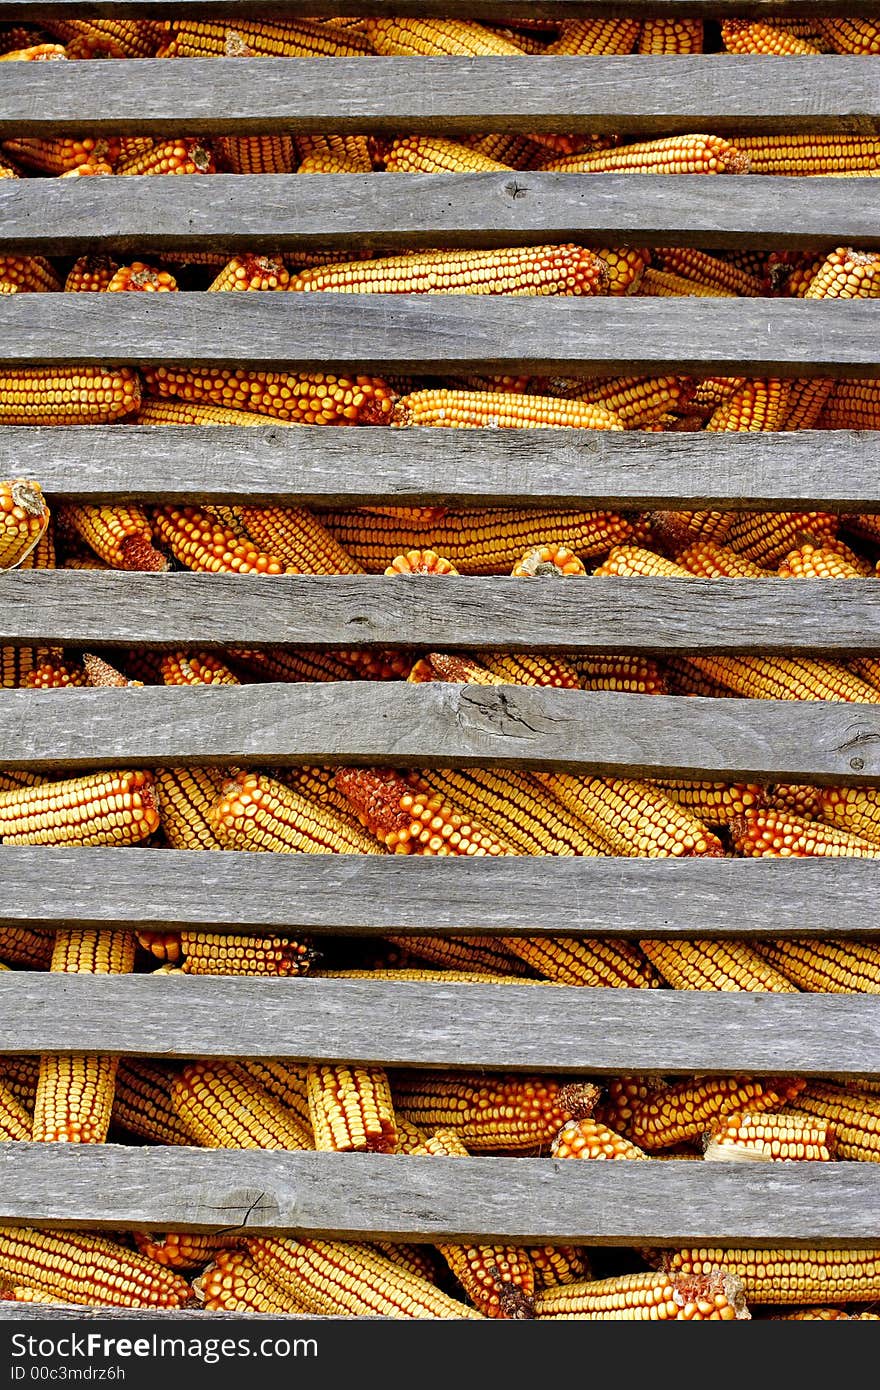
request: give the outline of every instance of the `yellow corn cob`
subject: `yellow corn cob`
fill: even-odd
[[[42,174],[57,175],[76,169],[83,164],[104,161],[114,164],[119,152],[119,141],[113,138],[98,140],[88,137],[68,137],[44,139],[25,137],[5,141],[0,148],[21,164]]]
[[[810,1309],[802,1309],[795,1312],[776,1315],[770,1320],[880,1320],[880,1314],[868,1312],[856,1313],[849,1313],[841,1309],[827,1308],[812,1308]]]
[[[119,268],[118,264],[109,257],[101,255],[83,255],[76,260],[68,273],[64,283],[64,292],[94,292],[105,291]]]
[[[631,1120],[636,1107],[649,1096],[664,1089],[664,1083],[658,1078],[625,1076],[611,1080],[606,1083],[603,1097],[595,1109],[595,1117],[618,1133],[629,1136]]]
[[[248,1241],[249,1252],[257,1270],[310,1311],[330,1316],[377,1315],[398,1319],[479,1318],[481,1314],[441,1292],[430,1280],[414,1274],[368,1245],[328,1241],[260,1237]]]
[[[15,479],[11,481],[0,481],[0,571],[18,566],[37,545],[48,526],[50,513],[39,484],[33,480]]]
[[[677,274],[672,271],[648,267],[641,278],[636,294],[642,297],[736,297],[733,291],[716,287],[700,280]]]
[[[780,428],[786,432],[791,432],[798,429],[811,429],[815,427],[835,385],[834,381],[829,378],[792,379],[789,385],[789,402],[786,417]]]
[[[169,272],[155,268],[140,261],[135,261],[130,265],[122,266],[117,269],[106,287],[106,292],[167,292],[178,291],[177,282]]]
[[[746,297],[760,297],[764,291],[760,278],[718,257],[694,248],[667,248],[658,248],[656,254],[662,262],[664,269],[700,282],[708,286]]]
[[[548,55],[581,55],[585,56],[626,54],[632,51],[640,32],[640,21],[626,18],[593,18],[595,19],[566,20],[561,23],[559,37],[545,50]]]
[[[527,653],[518,654],[479,652],[479,658],[490,673],[504,683],[521,684],[554,688],[578,689],[581,683],[575,669],[566,662],[549,657]]]
[[[221,1250],[193,1282],[193,1292],[206,1310],[220,1310],[228,1312],[254,1312],[272,1314],[299,1314],[305,1310],[301,1302],[283,1290],[259,1272],[248,1254],[239,1250]]]
[[[290,282],[291,291],[349,293],[503,294],[516,296],[555,295],[585,296],[604,292],[609,277],[601,259],[588,249],[570,244],[479,250],[426,252],[328,265],[301,272]]]
[[[459,573],[448,560],[433,551],[420,549],[409,551],[394,558],[384,572],[387,577],[402,574],[442,575]]]
[[[779,1109],[799,1096],[806,1086],[806,1081],[790,1078],[754,1078],[734,1077],[699,1077],[677,1083],[647,1095],[634,1103],[627,1127],[627,1136],[646,1150],[664,1149],[701,1135],[715,1118],[745,1110],[756,1112]]]
[[[233,425],[266,427],[268,423],[266,415],[217,405],[203,404],[174,399],[162,400],[148,398],[143,401],[135,423],[146,425],[172,424],[177,425]],[[291,422],[276,420],[275,425],[289,426]]]
[[[301,976],[309,973],[315,953],[307,943],[301,940],[278,936],[253,937],[240,935],[180,932],[180,948],[183,953],[182,970],[183,974],[222,976],[269,976],[282,977]]]
[[[809,299],[875,299],[880,297],[880,254],[856,250],[849,247],[839,247],[828,256],[807,289],[804,298]]]
[[[30,256],[0,255],[0,281],[20,292],[56,292],[62,290],[61,282],[50,264],[42,257]]]
[[[699,19],[666,19],[654,18],[643,21],[636,51],[641,54],[661,55],[666,54],[694,54],[703,52],[703,21]]]
[[[452,1129],[469,1151],[527,1152],[547,1147],[562,1125],[569,1119],[590,1115],[599,1097],[598,1088],[588,1083],[561,1084],[546,1077],[514,1076],[433,1072],[412,1074],[396,1073],[393,1088],[396,1111],[405,1119],[427,1130]]]
[[[191,1299],[191,1287],[181,1275],[142,1255],[110,1240],[85,1232],[41,1230],[0,1226],[0,1274],[65,1302],[132,1307],[176,1308],[185,1306]]]
[[[846,19],[831,17],[819,18],[816,22],[819,32],[836,53],[876,54],[880,53],[880,24],[869,19]]]
[[[256,545],[231,528],[220,524],[213,516],[198,508],[165,505],[154,508],[153,523],[157,534],[181,563],[191,570],[214,573],[270,574],[295,573],[295,568],[279,556],[259,550]]]
[[[270,291],[288,289],[290,277],[285,267],[279,260],[263,255],[239,254],[228,262],[208,287],[208,291]]]
[[[136,372],[128,368],[113,369],[100,367],[58,368],[29,367],[9,369],[0,372],[0,425],[57,425],[113,423],[136,411],[140,404],[140,380]]]
[[[471,173],[512,171],[512,165],[492,156],[488,153],[451,140],[433,137],[413,136],[395,139],[386,156],[385,167],[387,172],[415,173]]]
[[[738,852],[745,857],[880,857],[880,844],[851,832],[784,811],[767,808],[750,810],[730,821],[730,831],[733,843]]]
[[[67,503],[61,509],[61,520],[75,529],[101,559],[111,567],[126,570],[164,571],[169,567],[166,557],[153,546],[151,526],[144,509],[136,504],[110,506]]]
[[[191,1133],[181,1120],[171,1102],[171,1089],[176,1073],[160,1063],[145,1059],[123,1059],[118,1064],[112,1116],[113,1123],[129,1133],[159,1144],[191,1146],[193,1141]]]
[[[158,57],[203,57],[228,55],[231,41],[233,47],[244,46],[253,55],[278,57],[353,56],[370,53],[371,49],[364,36],[354,31],[305,20],[281,24],[236,18],[234,28],[221,20],[207,21],[175,20],[166,25],[166,42]]]
[[[467,971],[497,973],[520,977],[528,973],[524,962],[513,956],[501,945],[498,937],[440,935],[416,933],[404,935],[389,934],[383,938],[389,944],[415,957],[444,967]]]
[[[880,389],[875,381],[851,380],[836,383],[819,417],[818,427],[830,429],[871,429],[880,428]],[[848,516],[846,525],[851,526],[856,518]]]
[[[772,254],[768,259],[768,279],[770,292],[778,296],[803,298],[807,290],[826,261],[824,257],[797,257],[795,253],[778,253],[779,258],[775,260]]]
[[[0,1080],[0,1139],[26,1141],[32,1138],[31,1115],[4,1081]]]
[[[0,792],[0,839],[9,844],[114,845],[134,844],[145,839],[158,828],[160,817],[156,808],[152,776],[145,771],[102,772],[64,781]]]
[[[194,138],[178,138],[156,143],[148,149],[136,152],[129,156],[120,156],[116,169],[117,175],[131,176],[180,175],[192,175],[214,173],[216,169],[213,154],[209,146]]]
[[[758,1304],[809,1302],[870,1301],[880,1296],[880,1249],[849,1249],[832,1247],[824,1249],[750,1248],[691,1248],[663,1253],[662,1267],[674,1276],[683,1275],[689,1278],[709,1274],[720,1265],[742,1280],[746,1298]]]
[[[317,174],[346,173],[370,173],[373,166],[367,137],[358,135],[330,135],[310,134],[297,136],[295,142],[300,162],[298,172]]]
[[[394,405],[391,421],[392,427],[435,426],[464,429],[491,428],[570,428],[613,430],[623,430],[623,424],[613,412],[602,406],[556,398],[497,392],[463,391],[429,388],[401,397]]]
[[[576,1120],[570,1120],[563,1125],[554,1139],[551,1149],[551,1156],[555,1159],[585,1159],[589,1160],[646,1159],[647,1154],[624,1136],[614,1131],[593,1116]]]
[[[593,690],[616,690],[634,693],[653,694],[667,693],[667,683],[658,663],[650,658],[624,656],[598,657],[578,657],[572,663],[579,676],[582,688]]]
[[[362,566],[352,558],[313,514],[303,508],[238,506],[233,510],[250,537],[265,550],[278,556],[287,563],[296,567],[296,572],[312,574],[354,574],[363,572]]]
[[[325,526],[368,572],[383,572],[394,556],[412,549],[432,549],[448,558],[460,574],[506,574],[527,548],[544,543],[547,534],[556,536],[582,560],[599,555],[626,538],[631,527],[621,516],[608,512],[467,509],[448,513],[439,522],[423,527],[409,525],[392,518],[370,516],[359,511],[328,513],[321,517]]]
[[[830,787],[820,789],[818,814],[821,819],[843,830],[850,831],[868,839],[880,841],[880,794],[875,787]]]
[[[158,768],[155,773],[155,782],[162,810],[163,831],[170,846],[177,849],[222,849],[223,845],[214,834],[209,822],[208,813],[221,791],[226,779],[221,771],[208,768]]]
[[[606,293],[613,296],[629,295],[636,292],[649,261],[650,254],[647,250],[630,247],[620,247],[610,248],[602,247],[596,253],[604,263],[608,274]]]
[[[500,941],[543,977],[556,983],[585,987],[616,988],[654,988],[662,981],[636,946],[625,940],[609,941],[598,938],[577,938],[558,936],[542,937],[501,937]]]
[[[393,1104],[387,1075],[382,1068],[352,1067],[316,1064],[309,1067],[307,1076],[308,1106],[317,1150],[340,1152],[363,1151],[386,1153],[393,1152],[396,1146],[396,1131]]]
[[[288,1110],[272,1096],[244,1069],[232,1063],[195,1062],[188,1064],[172,1083],[171,1092],[172,1103],[180,1119],[198,1143],[210,1147],[246,1149],[301,1150],[314,1148],[313,1137],[293,1112]]]
[[[467,984],[482,983],[505,984],[525,984],[540,985],[548,982],[536,980],[526,980],[513,974],[498,974],[478,971],[405,968],[384,968],[370,969],[318,970],[314,973],[319,978],[386,980],[402,984],[411,983],[436,983]]]
[[[707,1136],[704,1158],[711,1161],[737,1162],[754,1160],[775,1161],[791,1160],[804,1161],[829,1161],[837,1156],[834,1129],[830,1124],[797,1114],[757,1113],[746,1112],[727,1116],[716,1122]]]
[[[230,1250],[239,1244],[239,1239],[233,1236],[187,1232],[150,1233],[135,1231],[133,1237],[136,1246],[141,1253],[169,1268],[177,1270],[191,1270],[199,1268],[220,1251]]]
[[[363,28],[376,53],[384,55],[468,56],[489,55],[522,55],[522,50],[515,44],[498,36],[482,25],[466,21],[425,19],[395,18],[367,20]]]
[[[838,174],[849,171],[869,171],[880,169],[880,137],[840,134],[828,135],[805,134],[801,135],[765,135],[737,137],[737,148],[749,163],[751,174]]]
[[[209,823],[220,842],[227,849],[263,850],[284,853],[382,853],[371,837],[352,824],[351,815],[343,816],[329,804],[314,801],[265,775],[242,773],[225,784],[223,792],[208,815]]]
[[[808,700],[824,700],[874,704],[880,702],[880,694],[869,685],[852,674],[842,665],[827,661],[774,658],[734,657],[687,657],[687,663],[700,674],[727,687],[731,692],[747,698]]]
[[[722,42],[728,52],[740,54],[795,55],[819,54],[821,49],[807,40],[799,37],[784,29],[778,28],[771,24],[756,21],[732,19],[723,21],[721,25]]]
[[[42,27],[68,44],[68,50],[73,42],[84,40],[100,54],[103,45],[107,56],[132,58],[153,56],[162,40],[162,29],[160,25],[144,20],[106,19],[93,19],[85,20],[60,18],[50,15]]]
[[[304,375],[251,371],[241,369],[177,368],[147,368],[144,374],[152,394],[162,397],[178,397],[199,403],[248,408],[269,417],[302,424],[387,423],[391,412],[391,393],[383,381],[374,377],[339,378],[326,375]]]
[[[581,1248],[572,1246],[544,1246],[540,1247],[528,1246],[527,1248],[534,1269],[536,1289],[541,1290],[590,1278],[590,1265],[586,1254]]]
[[[741,1281],[725,1269],[713,1267],[704,1274],[633,1273],[599,1281],[573,1283],[543,1291],[535,1299],[535,1315],[537,1319],[554,1318],[589,1320],[727,1320],[748,1319]]]
[[[675,562],[695,576],[703,578],[764,578],[769,576],[770,572],[737,551],[713,541],[700,541],[689,546],[677,555]]]
[[[24,927],[0,927],[0,956],[5,964],[47,970],[54,946],[54,934],[34,931]],[[0,775],[0,789],[4,779]]]
[[[658,787],[668,797],[682,805],[708,825],[725,825],[732,816],[741,814],[747,809],[765,804],[767,799],[765,791],[756,784],[672,780],[658,779],[648,784]]]
[[[30,674],[41,666],[46,660],[56,660],[61,649],[4,646],[0,645],[0,689],[22,687]],[[17,774],[14,782],[10,781],[11,773],[2,770],[0,774],[0,790],[7,790],[14,786],[23,785]],[[44,780],[35,777],[33,781]]]
[[[594,575],[598,577],[614,576],[619,577],[688,577],[688,572],[680,565],[659,555],[652,551],[635,545],[612,546],[603,564],[594,570]]]
[[[757,802],[758,806],[765,804],[774,808],[790,810],[812,819],[820,819],[820,806],[821,788],[802,784],[794,784],[776,783],[768,790],[765,800]]]
[[[706,430],[710,432],[755,432],[781,429],[790,408],[791,388],[788,382],[775,379],[750,380],[733,393],[716,408],[706,425]]]
[[[344,793],[363,824],[387,849],[399,854],[485,856],[516,854],[515,849],[478,821],[471,821],[440,795],[414,789],[396,772],[383,769],[348,769],[339,769],[335,777],[336,787]]]
[[[220,164],[231,172],[237,174],[290,173],[296,168],[296,155],[292,137],[284,132],[266,135],[236,136],[221,136],[215,142],[216,155]]]
[[[815,1120],[824,1120],[832,1126],[837,1142],[838,1157],[842,1160],[880,1162],[880,1095],[859,1094],[831,1084],[811,1082],[807,1090],[797,1097],[787,1114],[808,1116]]]
[[[693,385],[688,379],[674,376],[656,377],[615,377],[593,383],[581,383],[577,398],[586,402],[600,404],[615,414],[626,428],[638,428],[654,421],[668,411],[682,407],[693,393]]]
[[[780,564],[777,572],[780,577],[848,579],[860,577],[860,570],[851,564],[835,550],[806,543],[786,555]]]
[[[706,827],[704,823],[658,789],[646,783],[609,778],[577,778],[568,774],[538,773],[536,779],[573,814],[582,819],[591,830],[605,839],[614,853],[627,856],[665,857],[670,856],[716,856],[721,854],[721,842]]]
[[[542,167],[548,171],[579,173],[621,172],[670,174],[743,174],[750,172],[750,162],[744,147],[748,142],[737,141],[736,146],[718,136],[702,134],[687,134],[602,150],[590,150],[545,162]]]
[[[523,854],[578,855],[592,857],[605,852],[601,837],[592,835],[580,819],[568,812],[527,773],[511,769],[469,768],[465,771],[450,769],[422,769],[419,775],[427,787],[455,804],[461,812],[477,816],[492,830]]]
[[[768,964],[760,954],[744,941],[723,941],[704,939],[677,941],[662,939],[639,939],[640,948],[669,984],[677,990],[772,992],[798,992],[796,987],[785,976]]]
[[[179,651],[161,654],[160,669],[164,685],[240,685],[239,680],[225,663],[212,653],[186,653]]]

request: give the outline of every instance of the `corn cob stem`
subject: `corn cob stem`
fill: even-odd
[[[600,1281],[574,1283],[548,1289],[536,1297],[535,1314],[538,1319],[555,1318],[590,1320],[748,1320],[741,1280],[724,1268],[714,1267],[687,1275],[660,1273],[634,1273]]]

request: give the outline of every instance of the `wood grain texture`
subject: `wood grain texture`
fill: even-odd
[[[475,18],[504,25],[516,22],[517,17],[565,19],[596,15],[658,17],[704,16],[708,18],[835,15],[876,15],[876,0],[529,0],[516,6],[504,0],[408,0],[402,8],[399,0],[360,0],[357,14],[365,16],[395,16],[399,14],[465,19]],[[50,16],[84,18],[150,17],[173,20],[181,18],[180,0],[0,0],[0,21],[13,23],[34,22]],[[186,17],[192,19],[226,18],[297,19],[301,17],[347,15],[351,7],[350,0],[187,0]]]
[[[172,176],[57,181],[48,179],[4,180],[0,186],[0,243],[5,249],[53,256],[78,254],[85,248],[142,254],[186,249],[257,250],[350,249],[351,256],[432,245],[503,246],[508,243],[569,242],[602,246],[637,238],[642,245],[753,246],[765,249],[876,245],[880,205],[880,185],[871,178],[846,180],[755,176],[731,178],[615,174],[518,173],[512,174],[418,175],[337,175],[332,182],[289,175],[217,175],[185,179]]]
[[[880,934],[876,908],[875,861],[854,859],[661,859],[530,857],[480,859],[202,852],[143,849],[77,849],[5,846],[0,851],[4,880],[15,887],[0,897],[0,926],[30,926],[50,930],[72,923],[92,929],[193,930],[261,934],[282,929],[359,937],[382,933],[439,932],[546,936],[559,933],[628,937],[856,937],[876,940]]]
[[[880,1167],[871,1163],[708,1165],[671,1161],[660,1163],[554,1161],[548,1158],[461,1158],[164,1148],[139,1149],[113,1145],[63,1146],[5,1143],[0,1146],[0,1220],[4,1224],[84,1225],[94,1229],[140,1229],[308,1235],[357,1240],[562,1242],[593,1245],[766,1244],[876,1245],[880,1197]]]
[[[0,1054],[99,1053],[166,1058],[273,1057],[396,1067],[485,1068],[504,1071],[543,1071],[561,1075],[737,1073],[837,1076],[880,1074],[880,1001],[876,996],[677,992],[546,985],[401,983],[359,979],[206,977],[157,975],[103,976],[0,971]]]
[[[423,428],[400,431],[280,427],[268,419],[263,427],[138,426],[0,427],[0,476],[37,477],[50,499],[88,502],[255,503],[294,505],[355,506],[382,500],[399,504],[491,505],[621,509],[862,510],[880,507],[880,430],[741,434],[651,434],[549,429],[464,431]]]
[[[23,70],[19,64],[4,65],[0,80],[0,136],[48,136],[81,128],[93,133],[196,134],[287,131],[436,133],[440,131],[580,131],[661,134],[705,130],[723,133],[814,131],[867,134],[878,129],[880,93],[872,64],[859,56],[782,57],[722,55],[682,56],[614,56],[590,61],[588,82],[582,57],[563,56],[527,62],[518,57],[444,58],[291,58],[270,64],[261,59],[137,59],[95,67],[79,64]]]
[[[593,578],[546,586],[502,576],[445,577],[436,585],[419,576],[275,576],[33,570],[0,573],[0,643],[53,643],[67,646],[118,645],[258,646],[262,645],[407,646],[424,650],[490,649],[669,654],[691,652],[805,654],[818,657],[880,651],[880,586],[874,578],[827,584],[789,579],[736,580]]]
[[[865,783],[880,775],[880,707],[816,701],[718,700],[518,686],[490,687],[430,683],[348,682],[165,687],[136,690],[0,691],[0,767],[30,769],[58,777],[105,767],[284,765],[483,766],[559,769],[599,775],[717,777],[775,782]]]
[[[460,370],[504,373],[571,374],[676,372],[714,374],[880,376],[877,341],[880,306],[872,300],[833,301],[664,298],[614,298],[311,294],[221,294],[178,293],[165,295],[5,295],[0,303],[0,367],[27,364],[145,364],[198,363],[288,371],[453,373]],[[0,69],[43,67],[10,63]],[[127,64],[105,63],[101,71]]]

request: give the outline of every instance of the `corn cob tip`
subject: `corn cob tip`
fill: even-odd
[[[38,484],[32,480],[18,479],[12,481],[10,489],[11,497],[14,505],[21,508],[29,517],[42,518],[47,515],[48,509],[44,496]]]
[[[592,1083],[586,1082],[576,1082],[567,1084],[560,1088],[558,1096],[558,1102],[562,1109],[569,1114],[571,1119],[584,1119],[591,1116],[599,1100],[601,1092],[599,1087]]]
[[[509,1320],[529,1320],[534,1318],[534,1299],[523,1291],[519,1286],[509,1281],[504,1280],[496,1265],[489,1266],[488,1272],[497,1283],[500,1317]]]

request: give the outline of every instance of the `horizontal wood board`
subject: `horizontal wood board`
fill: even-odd
[[[267,418],[264,426],[0,426],[0,477],[25,476],[38,479],[51,500],[77,500],[92,504],[136,500],[141,502],[350,506],[383,502],[404,505],[493,506],[640,509],[828,510],[858,512],[880,507],[880,431],[837,431],[752,434],[665,434],[555,429],[462,431],[428,428],[381,431],[304,426],[288,429]]]
[[[868,1163],[694,1164],[688,1161],[584,1163],[537,1158],[459,1158],[295,1152],[239,1151],[105,1145],[72,1146],[7,1143],[0,1145],[0,1221],[5,1225],[85,1226],[97,1230],[139,1229],[306,1235],[355,1240],[474,1241],[608,1245],[764,1244],[876,1246],[880,1206],[880,1166]]]
[[[40,364],[213,364],[219,367],[334,373],[452,373],[457,372],[602,374],[666,372],[777,375],[880,376],[880,356],[877,351],[880,303],[868,300],[832,301],[672,298],[454,296],[343,294],[212,294],[184,292],[157,295],[31,294],[4,296],[0,305],[0,367]]]
[[[629,1074],[691,1075],[700,1072],[839,1077],[880,1074],[880,1000],[877,996],[689,992],[544,985],[400,982],[359,979],[205,977],[157,975],[107,976],[0,971],[0,1054],[103,1053],[165,1059],[266,1057],[398,1067],[546,1072],[584,1077]]]
[[[505,0],[360,0],[358,15],[383,17],[416,16],[481,20],[504,25],[515,23],[517,18],[552,18],[560,20],[590,16],[630,16],[638,18],[700,16],[712,19],[731,17],[785,17],[828,15],[875,17],[877,0],[530,0],[511,5]],[[180,0],[0,0],[0,22],[32,22],[48,18],[107,18],[147,17],[179,21],[181,14]],[[315,16],[346,16],[352,8],[349,0],[186,0],[186,19],[249,19],[298,20]]]
[[[880,775],[880,707],[831,702],[703,699],[519,686],[491,687],[397,681],[340,682],[129,689],[0,690],[0,767],[32,769],[54,778],[106,767],[285,765],[484,766],[556,769],[603,775],[745,779],[772,782],[865,783]]]
[[[581,579],[549,586],[501,576],[445,576],[434,584],[421,576],[321,576],[32,570],[0,573],[0,643],[53,643],[69,646],[258,646],[411,647],[426,650],[488,649],[660,654],[704,653],[839,656],[880,651],[880,585],[872,578],[833,583],[791,579],[729,580],[612,577]],[[861,718],[866,711],[845,706],[851,717]]]
[[[261,58],[141,59],[104,63],[4,65],[0,78],[0,136],[48,136],[73,132],[167,135],[286,131],[439,133],[511,130],[639,133],[649,135],[702,131],[719,133],[784,132],[875,133],[880,121],[880,92],[871,61],[857,55],[782,56],[720,55],[614,56],[589,60],[587,80],[582,56],[549,57],[525,61],[520,57],[441,58],[399,57],[293,58],[271,63]]]
[[[558,857],[432,858],[401,856],[312,855],[136,849],[4,846],[0,849],[4,882],[15,887],[0,897],[0,926],[25,926],[50,930],[71,924],[92,929],[187,930],[258,935],[276,930],[354,936],[427,932],[552,936],[560,932],[607,937],[853,937],[876,941],[880,932],[876,911],[876,864],[870,859],[651,859]]]
[[[878,180],[750,176],[711,178],[702,175],[574,174],[518,172],[512,174],[406,175],[336,175],[332,181],[283,174],[131,177],[124,179],[30,179],[0,181],[0,244],[5,250],[52,256],[80,254],[85,249],[155,254],[187,249],[315,251],[349,249],[351,256],[437,245],[467,247],[573,241],[601,246],[637,238],[640,245],[828,249],[836,244],[875,247],[880,216],[880,184]]]

